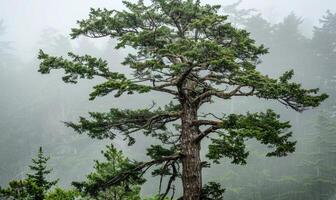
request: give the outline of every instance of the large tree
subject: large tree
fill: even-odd
[[[68,58],[51,56],[41,51],[38,56],[41,61],[39,72],[46,74],[55,69],[63,69],[65,73],[63,80],[68,83],[77,83],[78,79],[87,79],[100,78],[106,81],[95,86],[90,96],[90,100],[113,93],[116,98],[126,94],[158,92],[170,95],[172,99],[171,103],[161,107],[153,106],[147,109],[134,110],[113,108],[107,113],[90,112],[90,119],[81,117],[79,122],[66,124],[80,133],[86,133],[93,138],[102,139],[114,139],[121,134],[132,145],[135,141],[135,135],[141,133],[158,139],[163,145],[151,145],[147,154],[152,160],[134,163],[134,167],[111,177],[106,183],[100,183],[96,188],[100,190],[123,181],[137,173],[142,174],[152,167],[156,167],[152,175],[168,176],[167,188],[161,192],[163,199],[170,191],[174,192],[173,182],[181,176],[183,188],[183,199],[188,200],[200,199],[202,195],[202,167],[209,167],[210,163],[202,162],[200,154],[201,144],[206,138],[210,138],[207,158],[217,163],[224,157],[231,158],[233,164],[245,164],[249,154],[244,143],[248,139],[255,139],[270,148],[270,152],[266,156],[284,156],[295,151],[295,141],[290,140],[292,133],[287,130],[291,127],[289,122],[281,122],[278,114],[271,110],[258,113],[237,114],[229,113],[217,117],[212,113],[202,114],[198,111],[203,105],[218,101],[223,101],[238,97],[253,97],[276,101],[299,112],[318,105],[327,98],[327,94],[318,95],[318,89],[303,89],[300,84],[291,82],[293,71],[286,72],[278,79],[272,78],[257,71],[256,66],[260,61],[260,56],[268,52],[264,46],[258,46],[245,30],[237,29],[227,22],[227,17],[218,13],[220,6],[202,5],[199,0],[153,0],[148,6],[142,0],[136,3],[124,2],[127,9],[122,11],[102,9],[91,9],[88,19],[79,21],[77,28],[72,29],[71,38],[82,36],[94,38],[109,37],[117,40],[116,48],[132,47],[132,51],[122,64],[130,67],[133,73],[128,75],[112,71],[105,60],[86,55],[82,56],[70,53]],[[217,184],[210,184],[205,189],[220,191]],[[174,126],[177,131],[171,131]]]

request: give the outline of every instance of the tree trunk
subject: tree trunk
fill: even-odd
[[[183,156],[182,161],[182,169],[183,169],[182,173],[183,195],[183,200],[198,200],[201,198],[202,178],[201,169],[200,148],[200,144],[192,141],[197,137],[199,132],[198,128],[192,125],[192,121],[197,120],[197,108],[192,106],[187,103],[183,104],[182,129],[182,142],[181,147]]]

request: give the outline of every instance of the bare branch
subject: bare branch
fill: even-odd
[[[210,127],[205,130],[194,139],[194,142],[197,143],[199,142],[210,134],[214,132],[219,129],[220,129],[224,128],[222,126],[214,125]]]
[[[216,126],[218,126],[222,124],[222,122],[220,121],[204,120],[197,120],[193,121],[192,125],[200,127],[199,126],[211,125]]]
[[[170,84],[165,85],[167,84],[164,85],[166,86],[160,85],[162,86],[154,86],[150,87],[151,90],[156,91],[163,92],[171,94],[175,96],[178,96],[178,92],[174,90],[166,88],[165,87],[172,85]]]
[[[171,165],[173,170],[172,175],[169,180],[168,183],[165,193],[161,196],[160,200],[164,200],[165,198],[168,194],[171,189],[172,185],[172,184],[175,180],[178,174],[178,172],[174,163]]]

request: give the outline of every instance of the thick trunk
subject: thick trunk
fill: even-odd
[[[183,105],[182,130],[182,145],[181,145],[183,157],[182,162],[182,169],[183,197],[184,200],[199,200],[201,195],[202,181],[201,169],[200,148],[200,144],[193,142],[194,138],[198,136],[198,128],[193,126],[192,122],[197,119],[197,109],[189,105]]]

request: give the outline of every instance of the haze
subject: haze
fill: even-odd
[[[121,0],[0,0],[0,189],[6,187],[11,180],[23,179],[29,170],[29,166],[40,145],[51,158],[49,164],[54,170],[50,177],[60,179],[58,186],[66,189],[71,187],[71,182],[85,179],[86,175],[93,171],[94,160],[103,160],[101,152],[110,141],[106,140],[102,141],[78,134],[73,129],[63,126],[65,121],[78,121],[78,116],[87,116],[90,111],[105,112],[112,108],[145,108],[162,105],[170,101],[166,96],[160,93],[125,95],[118,98],[108,95],[89,102],[89,96],[94,86],[102,79],[80,80],[78,84],[66,84],[62,82],[62,73],[58,71],[44,76],[38,72],[40,62],[37,58],[40,48],[50,55],[65,56],[70,51],[80,55],[88,54],[106,59],[112,69],[129,75],[130,70],[121,64],[125,56],[133,50],[129,48],[118,50],[114,49],[116,41],[108,38],[94,40],[83,37],[73,40],[69,38],[70,29],[77,26],[75,21],[87,18],[90,8],[103,8],[120,10],[124,8]],[[330,96],[320,107],[301,113],[272,101],[263,100],[253,97],[244,99],[239,97],[216,102],[203,107],[200,111],[208,111],[218,115],[231,113],[262,112],[269,108],[280,114],[282,120],[292,122],[293,139],[297,141],[296,151],[287,157],[277,158],[265,158],[266,148],[253,140],[246,143],[250,154],[247,165],[233,165],[226,157],[222,163],[204,171],[204,181],[219,181],[225,188],[225,200],[336,200],[336,105],[336,0],[244,0],[233,9],[237,13],[231,15],[234,26],[246,29],[257,44],[265,44],[269,49],[269,54],[263,55],[257,65],[257,69],[268,77],[277,78],[286,71],[294,69],[294,81],[301,83],[303,87],[318,88]],[[145,149],[157,141],[146,136],[138,136],[134,146],[128,147],[122,136],[118,135],[113,144],[131,159],[139,160],[147,159]],[[157,190],[153,185],[159,185],[159,180],[154,180],[148,175],[149,181],[142,187],[141,196],[153,196]],[[221,12],[226,13],[225,6],[235,3],[238,0],[200,0],[204,3],[223,5]],[[202,157],[208,148],[202,147]],[[252,12],[243,12],[249,9],[256,9]],[[181,190],[177,190],[176,194],[181,194]]]
[[[63,34],[68,34],[70,29],[74,26],[77,20],[85,18],[90,8],[102,8],[119,9],[124,8],[120,0],[59,0],[55,1],[49,0],[0,0],[0,18],[4,20],[6,29],[5,39],[13,42],[12,45],[21,56],[27,60],[31,59],[34,55],[34,47],[42,31],[48,28],[53,28],[59,31]],[[262,13],[265,18],[273,22],[278,22],[292,11],[297,15],[304,18],[304,25],[300,28],[305,29],[305,34],[310,35],[311,27],[317,24],[319,19],[327,9],[334,11],[336,6],[336,1],[330,0],[268,0],[246,0],[241,3],[241,8],[256,9]],[[207,0],[203,3],[219,4],[224,5],[233,3],[238,1],[230,0],[219,1],[213,0]]]

